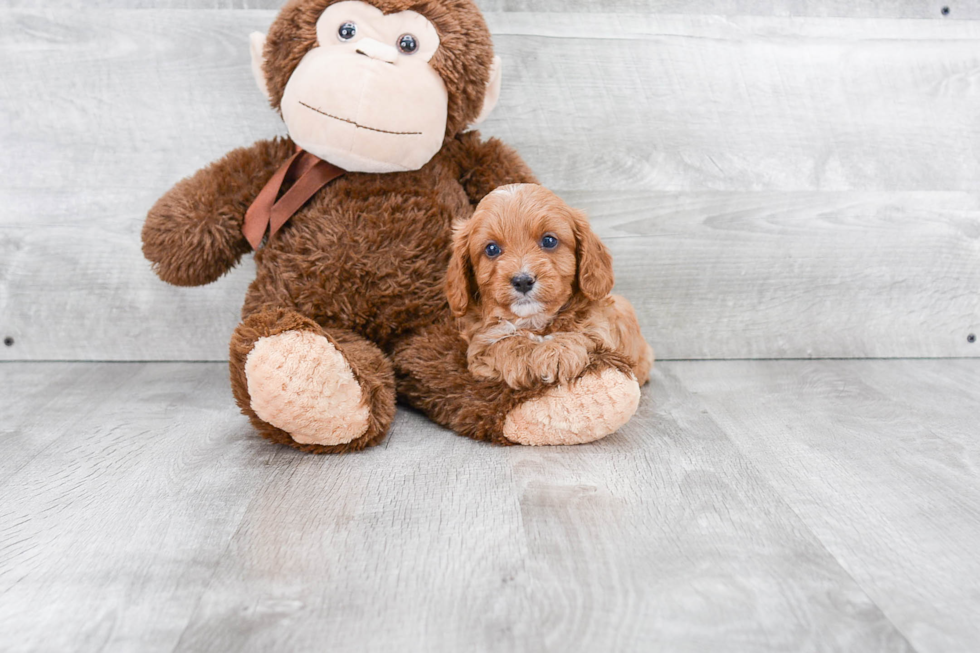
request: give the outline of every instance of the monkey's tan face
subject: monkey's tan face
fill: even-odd
[[[448,93],[441,77],[428,63],[439,47],[439,36],[431,22],[417,12],[407,11],[385,15],[377,8],[364,2],[348,0],[329,6],[317,22],[318,46],[305,55],[286,85],[281,110],[291,138],[302,148],[349,171],[368,172],[393,172],[419,169],[441,149],[447,123]]]

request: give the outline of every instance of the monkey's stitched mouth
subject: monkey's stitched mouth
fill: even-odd
[[[404,132],[392,131],[361,125],[352,120],[332,115],[312,106],[300,101],[299,104],[321,115],[343,122],[354,125],[356,128],[394,135],[422,135],[422,132]]]

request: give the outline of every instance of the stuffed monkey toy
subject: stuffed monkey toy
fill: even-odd
[[[640,390],[627,361],[612,352],[598,351],[581,377],[571,384],[519,390],[473,378],[467,370],[466,353],[443,292],[454,221],[468,219],[479,200],[499,185],[536,180],[513,149],[465,128],[484,119],[499,98],[501,69],[486,24],[472,0],[290,0],[265,35],[252,35],[253,72],[260,87],[285,123],[289,137],[263,141],[232,152],[173,187],[150,211],[142,232],[144,254],[163,281],[180,286],[208,285],[226,273],[254,248],[257,270],[230,345],[231,384],[237,404],[264,437],[311,453],[358,451],[382,440],[394,417],[396,396],[459,434],[500,444],[572,444],[596,440],[620,428],[636,410]]]

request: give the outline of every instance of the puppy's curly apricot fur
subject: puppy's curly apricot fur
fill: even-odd
[[[553,193],[536,184],[514,184],[497,189],[482,200],[471,219],[458,225],[454,231],[453,254],[447,276],[447,295],[464,339],[468,343],[467,356],[470,372],[479,378],[503,381],[512,388],[526,388],[542,384],[565,384],[581,375],[595,352],[605,350],[624,355],[641,385],[647,383],[653,363],[653,350],[643,339],[635,312],[625,297],[609,294],[614,282],[611,255],[591,229],[584,214],[568,206]]]

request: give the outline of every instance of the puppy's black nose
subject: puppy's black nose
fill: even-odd
[[[527,273],[521,273],[512,277],[511,282],[512,286],[519,292],[526,295],[535,285],[536,279]]]

